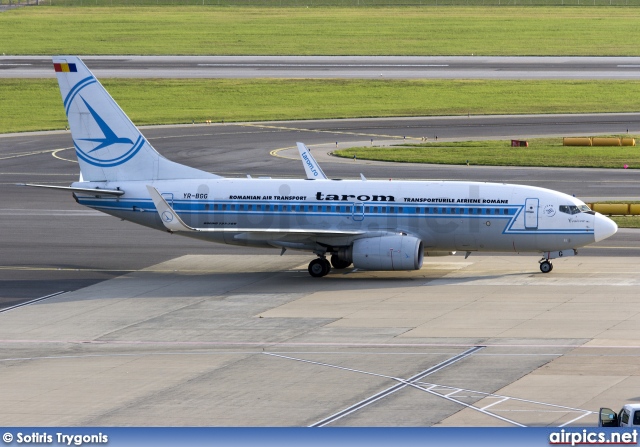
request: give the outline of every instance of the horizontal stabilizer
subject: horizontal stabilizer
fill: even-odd
[[[107,195],[120,196],[126,193],[122,190],[101,189],[97,188],[88,188],[68,187],[48,185],[35,184],[31,184],[21,183],[16,186],[25,186],[59,190],[84,193],[95,195]]]

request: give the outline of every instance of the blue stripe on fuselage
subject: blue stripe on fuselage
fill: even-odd
[[[517,218],[523,210],[524,205],[489,205],[477,206],[462,205],[440,206],[418,206],[414,204],[410,206],[389,203],[384,205],[378,204],[364,204],[364,219],[377,219],[382,217],[421,218],[463,218],[472,219],[485,218],[510,220],[501,233],[506,234],[592,234],[594,229],[537,229],[533,230],[513,229]],[[329,205],[324,202],[254,202],[227,200],[210,201],[206,200],[174,200],[171,205],[179,214],[230,216],[253,216],[257,215],[280,216],[304,215],[311,217],[331,216],[336,217],[353,217],[353,204],[333,204]],[[78,197],[79,203],[96,209],[130,211],[155,211],[155,207],[151,199],[140,199],[88,198]]]

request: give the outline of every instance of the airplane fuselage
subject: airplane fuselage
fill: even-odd
[[[154,186],[188,225],[199,228],[225,228],[226,232],[194,233],[189,236],[225,243],[261,247],[286,246],[290,248],[311,249],[317,243],[332,246],[346,245],[356,237],[319,236],[313,239],[293,234],[256,239],[244,231],[233,233],[234,228],[263,230],[271,228],[288,229],[364,230],[368,235],[375,233],[406,233],[423,240],[425,251],[457,251],[546,252],[585,246],[596,241],[597,217],[593,212],[575,212],[576,207],[585,206],[582,202],[568,195],[542,188],[516,185],[468,182],[253,179],[226,179],[142,182],[74,183],[75,187],[95,187],[124,190],[125,194],[119,197],[76,195],[79,203],[124,219],[161,230],[165,228],[145,188],[147,184]]]

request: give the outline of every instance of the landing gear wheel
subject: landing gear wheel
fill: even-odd
[[[309,274],[313,277],[321,277],[326,276],[329,272],[331,268],[329,261],[324,258],[317,258],[309,263],[308,270]]]
[[[324,270],[322,277],[328,274],[331,270],[331,263],[325,258],[323,258],[321,259]]]
[[[540,263],[540,269],[542,273],[548,273],[552,271],[553,267],[552,263],[547,260]]]
[[[352,264],[351,263],[344,260],[340,259],[338,255],[334,254],[331,257],[331,265],[336,269],[344,269],[350,266]]]

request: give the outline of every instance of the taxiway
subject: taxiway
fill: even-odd
[[[306,273],[309,256],[213,245],[136,226],[78,206],[68,194],[17,187],[18,182],[68,184],[78,177],[68,132],[0,136],[1,220],[0,304],[0,393],[3,397],[0,419],[7,425],[159,425],[256,426],[595,425],[598,406],[618,406],[636,399],[640,378],[637,289],[640,270],[640,242],[636,231],[622,230],[612,238],[581,251],[580,257],[558,260],[552,275],[539,274],[536,255],[450,257],[428,259],[418,272],[341,272],[317,280]],[[437,132],[441,138],[515,136],[619,132],[622,127],[638,133],[638,114],[589,116],[431,118],[177,126],[142,129],[154,146],[168,158],[228,176],[303,176],[302,166],[288,150],[297,141],[306,141],[330,177],[357,178],[362,171],[368,178],[393,178],[493,180],[544,186],[589,198],[638,196],[636,171],[420,166],[335,159],[327,154],[336,146],[417,139]]]

